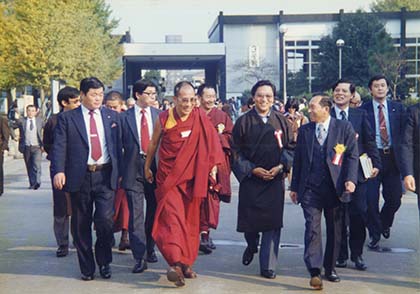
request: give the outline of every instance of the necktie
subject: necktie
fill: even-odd
[[[318,129],[318,134],[317,139],[320,145],[324,145],[323,144],[325,140],[325,129],[323,125],[324,124],[319,124]]]
[[[30,126],[29,127],[31,131],[35,128],[34,127],[33,121],[34,120],[30,119]]]
[[[340,113],[342,121],[343,120],[347,120],[347,116],[345,111],[343,109]]]
[[[89,110],[90,120],[90,131],[91,151],[91,156],[96,162],[102,155],[102,154],[100,142],[97,130],[96,122],[94,116],[94,112],[92,109],[90,112]]]
[[[389,146],[389,139],[386,124],[385,117],[383,111],[383,104],[379,104],[381,105],[378,105],[379,126],[379,129],[381,140],[382,145],[384,148]]]
[[[146,153],[150,141],[148,124],[146,116],[146,112],[143,108],[141,111],[142,116],[141,117],[141,148],[144,153]]]

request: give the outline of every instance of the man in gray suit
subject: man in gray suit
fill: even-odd
[[[19,127],[20,133],[19,150],[23,155],[30,184],[29,189],[37,190],[40,186],[41,182],[41,164],[42,156],[41,158],[42,150],[42,131],[44,124],[42,118],[37,116],[37,109],[35,105],[27,105],[26,108],[27,116],[19,121]]]

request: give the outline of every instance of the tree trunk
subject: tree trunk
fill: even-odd
[[[44,101],[45,103],[45,92],[43,88],[44,87],[40,87],[39,89],[40,97],[40,101],[41,103],[40,104],[41,115],[44,119],[46,110],[45,104]]]

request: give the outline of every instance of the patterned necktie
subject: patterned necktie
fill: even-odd
[[[379,129],[381,140],[381,141],[383,148],[388,147],[389,143],[389,139],[387,130],[385,118],[383,110],[384,105],[379,103],[378,108],[379,125]]]
[[[90,132],[91,152],[91,156],[93,160],[97,161],[102,155],[101,147],[99,137],[97,130],[97,127],[96,122],[94,116],[94,111],[90,109],[89,113],[90,117]]]
[[[141,117],[141,147],[142,151],[146,154],[147,153],[147,149],[150,141],[148,124],[146,116],[146,112],[143,108],[141,111],[142,116]]]
[[[34,128],[33,120],[31,118],[30,120],[30,125],[29,128],[31,132]]]
[[[317,139],[320,145],[324,145],[323,144],[325,140],[325,133],[326,131],[324,126],[322,125],[324,124],[319,124],[318,128],[318,132]]]
[[[342,121],[343,120],[347,120],[347,116],[345,111],[343,109],[340,113]]]

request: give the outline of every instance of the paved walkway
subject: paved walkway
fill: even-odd
[[[0,294],[23,293],[185,293],[313,293],[308,286],[308,276],[303,261],[303,236],[304,226],[303,217],[300,207],[292,204],[287,198],[285,206],[285,226],[282,232],[281,241],[283,245],[280,251],[276,279],[270,281],[259,276],[258,257],[247,268],[240,263],[245,244],[242,235],[235,231],[238,187],[236,180],[233,188],[235,196],[231,204],[222,204],[220,227],[213,235],[218,248],[213,254],[206,256],[199,256],[194,268],[199,274],[198,279],[187,281],[187,286],[181,289],[176,288],[166,280],[166,264],[160,255],[158,264],[149,264],[149,270],[142,274],[131,274],[133,263],[131,251],[121,252],[114,248],[114,260],[112,264],[113,275],[110,280],[102,280],[97,273],[96,280],[89,282],[80,281],[76,253],[73,248],[67,258],[55,258],[56,247],[52,227],[52,200],[48,172],[48,163],[43,161],[42,187],[37,191],[27,190],[28,184],[22,159],[7,159],[5,163],[5,193],[0,199]],[[393,252],[371,252],[366,249],[364,257],[369,269],[365,272],[360,272],[351,267],[337,270],[342,279],[340,283],[324,282],[324,293],[388,293],[392,294],[420,293],[419,218],[415,195],[411,194],[404,197],[402,206],[399,211],[389,240],[381,241],[381,245],[393,249]]]

